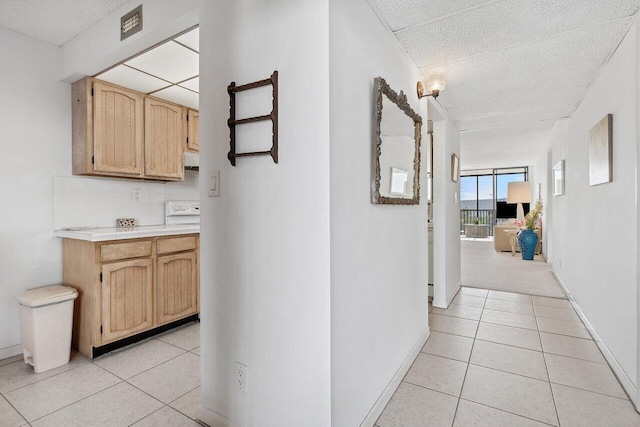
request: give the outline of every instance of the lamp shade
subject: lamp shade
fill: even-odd
[[[427,91],[429,92],[433,92],[434,90],[439,91],[441,91],[445,89],[445,82],[443,74],[432,74],[429,78],[428,82],[427,83]]]
[[[507,190],[507,203],[526,203],[531,202],[532,197],[530,183],[526,181],[522,182],[509,182]]]

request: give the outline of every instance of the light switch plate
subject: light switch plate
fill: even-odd
[[[210,176],[209,197],[219,197],[220,195],[220,172],[219,170],[215,170],[210,173]]]

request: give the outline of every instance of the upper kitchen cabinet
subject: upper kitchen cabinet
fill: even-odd
[[[145,131],[144,135],[145,155],[145,176],[167,179],[182,179],[184,166],[184,151],[183,144],[185,140],[183,129],[183,108],[174,104],[147,97],[144,101],[145,109]]]
[[[72,89],[73,113],[72,117],[73,137],[73,174],[81,174],[136,177],[143,177],[143,98],[139,93],[88,78],[85,78],[73,84]]]
[[[182,180],[184,176],[184,152],[187,148],[186,107],[147,96],[141,93],[88,77],[73,84],[72,90],[73,164],[73,175],[96,175],[169,181]]]
[[[187,113],[187,150],[193,152],[199,152],[199,112],[195,110],[189,109]]]

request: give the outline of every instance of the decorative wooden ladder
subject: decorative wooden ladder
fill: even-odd
[[[236,164],[236,158],[243,157],[263,155],[270,155],[273,159],[274,163],[278,163],[278,72],[276,69],[269,78],[239,86],[233,82],[228,86],[227,90],[230,97],[230,117],[228,120],[228,125],[230,129],[230,150],[228,154],[228,159],[234,167]],[[271,150],[239,153],[236,152],[236,140],[235,129],[237,125],[263,121],[272,120],[272,145],[270,149]],[[235,114],[235,93],[258,88],[272,84],[273,89],[272,96],[272,110],[270,114],[240,119],[236,119]]]

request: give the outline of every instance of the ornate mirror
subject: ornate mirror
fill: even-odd
[[[378,204],[388,204],[415,205],[419,204],[419,183],[421,131],[422,119],[410,106],[405,95],[401,90],[399,94],[392,90],[383,78],[379,77],[374,79],[374,118],[372,180],[372,202]]]

